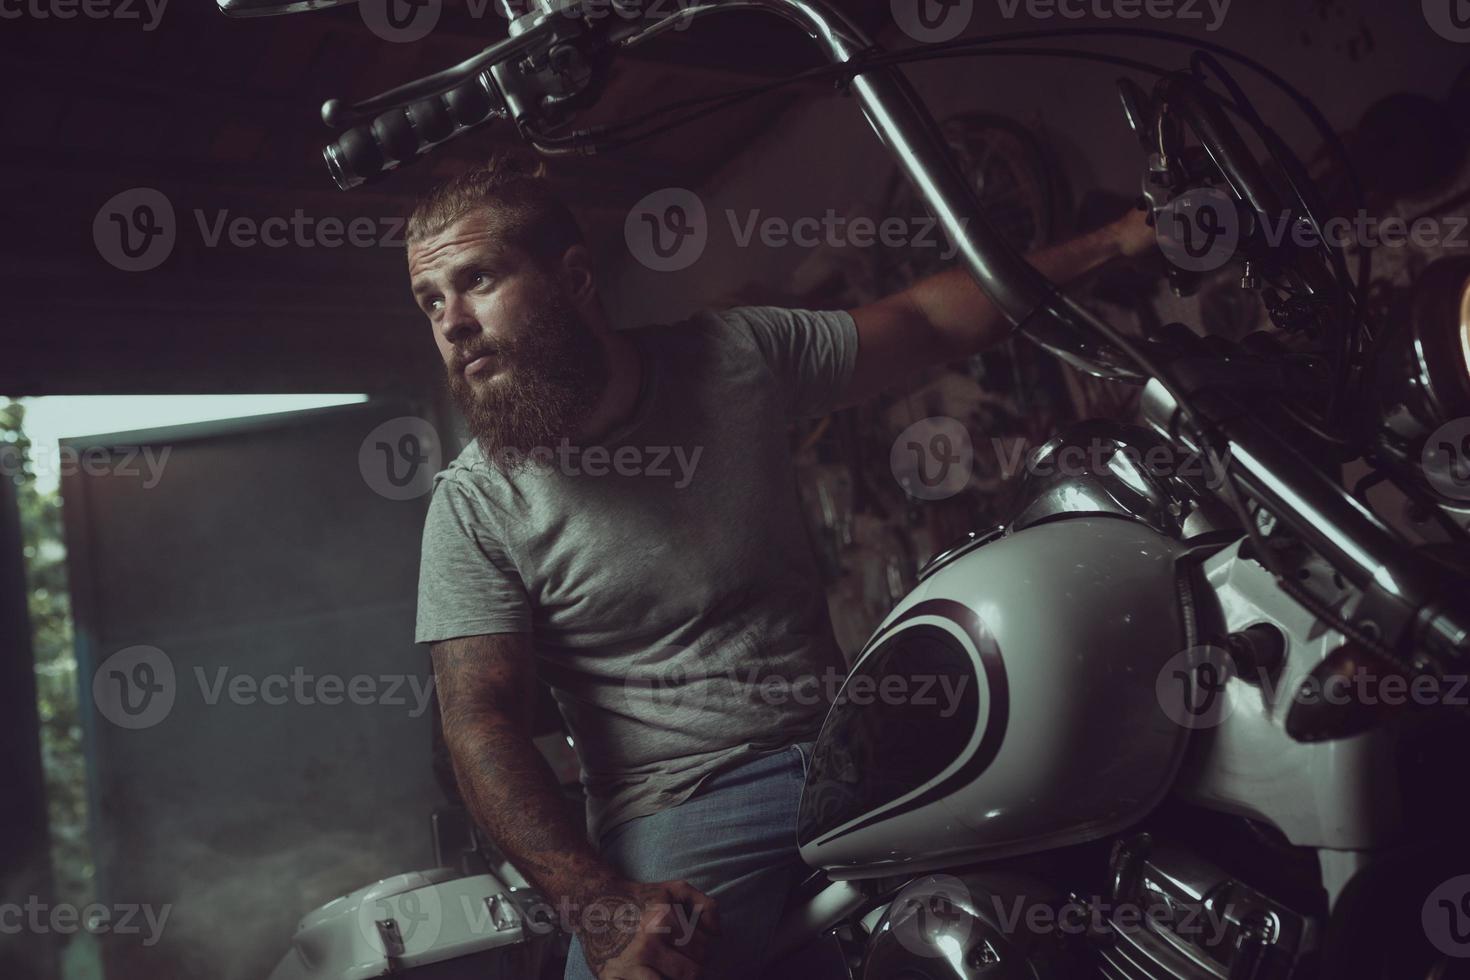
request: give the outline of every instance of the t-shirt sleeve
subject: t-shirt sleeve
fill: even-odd
[[[441,479],[436,483],[426,519],[422,541],[415,642],[428,643],[455,637],[512,632],[531,631],[531,606],[517,568],[507,557],[493,527],[478,516],[472,498],[454,479]]]
[[[772,373],[791,416],[797,418],[819,417],[831,412],[848,386],[856,360],[858,343],[856,325],[847,311],[817,311],[766,306],[748,306],[727,310],[726,315],[746,330]]]

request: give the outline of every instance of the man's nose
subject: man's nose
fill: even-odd
[[[452,344],[457,343],[481,332],[481,326],[466,302],[461,298],[446,299],[446,305],[440,327],[443,337]]]

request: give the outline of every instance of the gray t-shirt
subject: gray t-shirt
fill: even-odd
[[[549,447],[542,459],[552,465],[504,475],[488,465],[474,442],[436,478],[423,538],[416,640],[422,643],[469,635],[530,631],[540,677],[552,688],[581,763],[590,838],[596,841],[616,824],[680,803],[714,772],[815,735],[844,669],[799,500],[786,422],[828,413],[851,377],[857,350],[856,328],[849,313],[742,307],[627,331],[644,360],[643,381],[631,419],[595,445]]]

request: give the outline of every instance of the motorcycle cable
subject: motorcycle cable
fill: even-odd
[[[825,66],[772,82],[730,92],[684,100],[653,109],[631,119],[596,128],[598,136],[614,136],[580,152],[603,152],[619,149],[634,142],[655,137],[725,107],[783,86],[823,76],[847,76],[855,73],[853,64],[839,66]],[[1157,65],[1096,52],[1066,49],[1021,48],[1011,49],[987,48],[974,52],[955,46],[944,52],[896,52],[864,60],[861,71],[885,65],[940,58],[992,55],[1058,56],[1098,62],[1163,76],[1172,72]],[[1286,405],[1292,418],[1319,439],[1339,448],[1350,445],[1345,439],[1326,430],[1322,425]],[[533,134],[533,144],[544,152],[549,149],[558,154],[579,151],[562,149],[556,144],[569,145],[594,130],[584,130],[562,137]],[[620,134],[649,120],[687,106],[701,106],[700,110],[682,116],[640,133],[624,136]],[[1259,129],[1259,123],[1231,102],[1205,89],[1221,106],[1235,113],[1254,128]],[[1340,349],[1333,358],[1339,385],[1344,383],[1345,370],[1349,365]],[[1341,282],[1334,276],[1340,302],[1346,291]],[[1338,265],[1336,271],[1345,276],[1346,269]]]
[[[1321,228],[1303,189],[1312,183],[1305,167],[1289,146],[1265,123],[1235,79],[1209,52],[1217,53],[1253,69],[1295,102],[1340,162],[1347,177],[1353,203],[1362,206],[1362,185],[1345,146],[1312,100],[1263,64],[1226,46],[1164,31],[1129,28],[1073,28],[958,39],[918,51],[885,52],[875,56],[859,56],[844,64],[819,67],[784,79],[731,93],[686,100],[658,108],[601,131],[608,134],[624,132],[649,119],[684,106],[710,105],[710,111],[791,83],[827,76],[847,77],[869,68],[942,57],[987,54],[1023,54],[1066,57],[1101,62],[1157,75],[1168,74],[1158,65],[1133,59],[1074,49],[1013,48],[1003,49],[988,47],[1000,41],[1105,35],[1138,37],[1187,45],[1195,49],[1190,62],[1201,83],[1207,81],[1202,68],[1209,67],[1233,96],[1232,102],[1203,87],[1219,104],[1240,118],[1256,133],[1311,222]],[[1347,390],[1354,358],[1362,349],[1365,288],[1371,275],[1371,251],[1359,251],[1356,283],[1336,249],[1319,236],[1334,282],[1340,313],[1339,337],[1331,355],[1338,386],[1329,393],[1327,410],[1320,425],[1294,411],[1290,415],[1313,435],[1339,448],[1347,441],[1332,432],[1341,393]],[[581,152],[600,152],[667,132],[686,121],[678,119],[653,129]],[[558,153],[579,151],[546,146],[540,148]]]
[[[1221,486],[1226,503],[1237,516],[1257,560],[1280,588],[1320,620],[1370,652],[1391,662],[1400,662],[1398,658],[1376,638],[1349,621],[1318,596],[1312,593],[1279,567],[1275,555],[1268,546],[1257,521],[1235,483],[1230,469],[1211,443],[1209,430],[1188,400],[1159,365],[1104,319],[1094,315],[1058,289],[1058,298],[1077,316],[1121,350],[1157,381],[1174,401],[1176,413],[1194,433],[1201,452],[1205,454],[1217,472],[1227,476]]]
[[[1360,206],[1364,203],[1364,195],[1357,169],[1340,137],[1314,102],[1280,75],[1262,63],[1228,46],[1204,39],[1167,31],[1145,28],[1107,27],[1095,28],[1088,27],[1030,31],[1001,35],[987,35],[971,38],[963,38],[930,46],[940,48],[1022,40],[1076,37],[1134,37],[1169,42],[1213,53],[1237,62],[1255,71],[1295,103],[1342,166],[1349,183],[1353,204]]]
[[[1313,228],[1318,230],[1317,243],[1324,255],[1332,274],[1340,320],[1338,332],[1341,336],[1334,356],[1337,384],[1329,392],[1327,405],[1322,414],[1323,426],[1330,429],[1337,419],[1340,395],[1346,392],[1350,384],[1350,372],[1362,346],[1364,295],[1368,270],[1363,263],[1369,253],[1366,249],[1359,252],[1359,276],[1355,284],[1340,251],[1319,231],[1324,227],[1307,196],[1311,185],[1311,179],[1300,159],[1271,127],[1267,125],[1233,77],[1217,60],[1207,53],[1197,52],[1191,58],[1193,70],[1204,81],[1204,67],[1210,68],[1230,93],[1239,107],[1240,114],[1255,132],[1278,169],[1285,178],[1293,195]]]
[[[987,55],[1051,56],[1098,62],[1161,76],[1170,74],[1174,71],[1151,63],[1079,49],[1059,48],[1017,48],[1007,49],[988,47],[975,50],[927,50],[887,52],[842,63],[814,68],[774,81],[714,95],[687,99],[657,107],[627,120],[562,135],[538,134],[540,140],[554,146],[575,144],[585,134],[614,137],[613,141],[596,143],[580,151],[589,155],[619,149],[634,142],[654,137],[702,118],[709,113],[782,87],[822,78],[836,78],[840,84],[858,74],[875,69],[931,60],[976,57]],[[620,134],[646,121],[686,106],[702,106],[699,111],[689,113],[651,129],[627,137]],[[1231,104],[1222,100],[1221,105],[1235,112]]]

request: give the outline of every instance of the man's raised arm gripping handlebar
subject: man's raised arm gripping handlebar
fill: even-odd
[[[558,921],[578,934],[591,971],[604,980],[646,977],[648,971],[679,980],[697,977],[710,938],[717,930],[715,902],[685,882],[629,882],[601,860],[587,840],[580,815],[568,806],[552,771],[532,741],[530,724],[535,678],[529,633],[507,633],[450,639],[432,645],[432,657],[447,742],[460,790],[475,819],[523,875],[553,902]],[[697,925],[690,932],[675,927],[692,920]],[[696,917],[676,913],[675,905]]]

